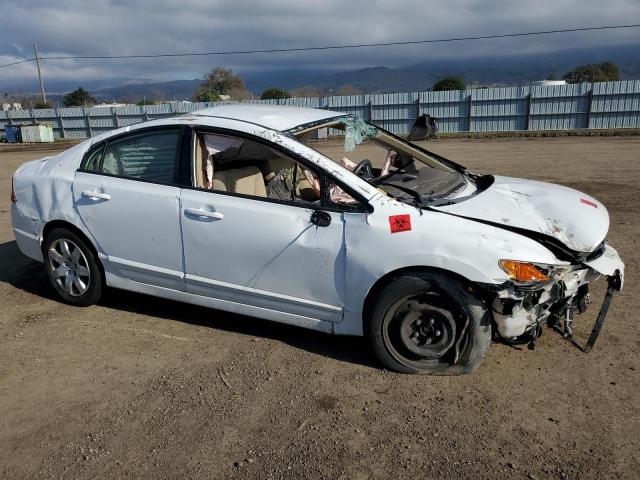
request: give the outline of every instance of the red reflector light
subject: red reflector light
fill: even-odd
[[[594,208],[598,208],[597,204],[588,200],[584,198],[580,198],[581,203],[588,205]]]
[[[16,203],[17,202],[17,198],[13,187],[13,178],[12,180],[12,184],[11,197],[11,201],[12,203]]]

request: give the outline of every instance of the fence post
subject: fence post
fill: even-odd
[[[119,118],[117,112],[117,107],[112,107],[112,113],[114,120],[115,127],[118,128],[120,127]]]
[[[29,109],[31,125],[35,125],[36,123],[36,118],[34,114],[33,108],[31,108]]]
[[[55,114],[58,120],[59,127],[60,131],[60,138],[66,138],[65,136],[65,132],[64,127],[63,118],[60,114],[58,108],[55,108]]]
[[[149,118],[148,108],[148,104],[147,106],[146,104],[142,106],[144,113],[145,121],[149,121],[150,117]]]
[[[530,127],[531,107],[531,93],[530,93],[525,97],[526,99],[526,121],[525,130],[529,131]]]
[[[468,127],[467,131],[471,132],[472,124],[472,114],[473,98],[472,100],[473,91],[470,91],[468,103],[468,110],[469,108],[468,117]]]
[[[417,114],[416,118],[418,118],[420,117],[422,113],[421,110],[420,93],[418,90],[417,94],[416,103],[416,110]]]
[[[587,126],[583,127],[588,129],[591,128],[591,115],[592,111],[593,91],[593,82],[591,85],[591,89],[588,91],[587,96],[588,100],[586,116],[586,125]]]
[[[368,117],[368,121],[371,123],[373,123],[373,113],[372,102],[370,98],[369,101],[367,104]]]
[[[86,107],[83,107],[83,111],[85,119],[86,129],[87,129],[88,137],[92,137],[93,135],[92,128],[90,120],[90,118],[87,113],[86,111]]]
[[[6,113],[7,114],[8,126],[13,126],[13,124],[11,114],[11,110],[7,110]],[[6,129],[5,130],[6,132]]]

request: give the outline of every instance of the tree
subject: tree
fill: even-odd
[[[115,103],[123,104],[132,105],[137,103],[137,97],[129,94],[130,95],[124,95],[117,98],[112,98],[112,102]]]
[[[152,89],[148,90],[147,98],[152,99],[154,102],[159,103],[163,103],[166,99],[166,92],[163,90],[159,88],[150,88]]]
[[[222,95],[229,95],[233,99],[245,99],[249,94],[241,78],[230,69],[226,69],[218,67],[208,73],[200,87],[195,93],[193,97],[194,101],[216,101],[214,100],[200,100],[203,98],[213,98],[212,92],[219,96]]]
[[[614,81],[620,80],[618,66],[612,62],[605,62],[598,64],[588,64],[579,66],[575,69],[566,73],[563,77],[566,80],[570,83],[597,82]]]
[[[25,101],[25,97],[16,95],[12,93],[6,92],[3,93],[2,103],[9,103],[11,104],[16,103],[20,103]]]
[[[142,106],[151,105],[155,105],[156,103],[156,101],[152,99],[144,98],[135,103],[137,104],[135,105]]]
[[[74,91],[68,94],[63,97],[63,103],[65,107],[81,106],[85,106],[92,105],[96,103],[95,99],[85,90],[81,86]]]
[[[319,88],[311,86],[303,86],[295,89],[291,91],[291,96],[295,98],[314,97],[320,97],[323,93]]]
[[[220,96],[216,91],[210,90],[205,90],[201,91],[199,90],[193,97],[194,100],[198,102],[214,102],[222,100]]]
[[[463,78],[458,76],[447,76],[440,79],[433,85],[432,90],[435,91],[461,90],[465,90],[466,88]]]
[[[355,86],[347,84],[344,84],[335,89],[334,94],[334,95],[339,96],[356,95],[360,95],[363,93],[361,89]]]
[[[35,102],[34,107],[36,109],[50,109],[54,108],[54,105],[50,102],[44,102],[41,100]]]
[[[273,99],[286,99],[291,98],[291,94],[286,89],[282,88],[269,88],[262,92],[261,98],[262,100]]]

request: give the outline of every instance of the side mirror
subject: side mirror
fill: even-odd
[[[412,126],[409,134],[407,138],[409,141],[413,141],[424,140],[431,137],[434,137],[437,129],[436,119],[427,114],[423,114],[417,118]]]
[[[315,210],[312,214],[310,220],[311,223],[319,227],[328,227],[331,223],[331,218],[330,214],[324,211],[320,210]]]

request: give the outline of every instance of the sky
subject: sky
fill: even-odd
[[[146,54],[280,48],[429,39],[635,23],[640,23],[640,0],[450,0],[434,2],[426,0],[325,0],[312,2],[303,0],[28,0],[0,0],[3,19],[0,25],[0,65],[33,57],[33,42],[37,41],[41,56]],[[46,80],[90,80],[114,78],[165,80],[201,78],[216,65],[244,72],[277,69],[346,70],[375,66],[400,66],[435,58],[454,58],[534,53],[602,45],[640,45],[640,28],[615,31],[587,32],[523,38],[411,46],[399,46],[335,51],[155,59],[42,61],[42,69]],[[0,69],[0,87],[33,81],[36,72],[33,62]]]

